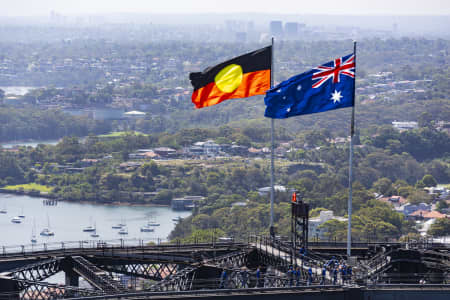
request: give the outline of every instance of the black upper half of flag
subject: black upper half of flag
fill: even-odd
[[[211,67],[206,68],[203,72],[198,72],[190,73],[189,77],[193,86],[195,90],[199,89],[214,81],[216,76],[222,69],[231,64],[241,65],[242,69],[242,73],[247,73],[270,69],[271,68],[272,50],[272,46],[268,46],[246,54],[236,57],[232,59]]]

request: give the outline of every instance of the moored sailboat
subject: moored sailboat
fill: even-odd
[[[40,234],[42,236],[53,236],[56,234],[51,230],[50,229],[50,224],[48,214],[47,216],[48,226],[41,231]]]
[[[36,243],[37,243],[36,232],[35,234],[36,229],[35,220],[33,220],[33,226],[32,230],[31,241],[33,244]]]
[[[153,228],[148,224],[145,225],[140,228],[141,233],[142,232],[154,232],[154,228]]]
[[[96,238],[100,237],[99,236],[99,234],[97,232],[96,224],[94,221],[94,230],[92,234],[89,236]]]
[[[21,218],[17,217],[13,217],[11,220],[12,223],[21,223],[22,222]]]
[[[118,233],[121,235],[126,235],[128,234],[128,230],[126,226],[124,227],[122,227],[119,231]]]

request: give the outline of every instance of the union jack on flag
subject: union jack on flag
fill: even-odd
[[[329,79],[332,77],[333,83],[340,83],[340,74],[354,78],[355,76],[355,63],[354,58],[355,58],[354,54],[343,60],[343,57],[338,58],[333,61],[318,67],[314,69],[318,71],[312,74],[312,80],[319,80],[313,84],[311,88],[318,88]]]
[[[293,116],[323,112],[331,110],[354,106],[356,58],[354,52],[323,64],[316,68],[311,69],[303,73],[294,76],[280,83],[276,86],[266,92],[265,101],[266,107],[265,116],[272,118],[288,118]]]

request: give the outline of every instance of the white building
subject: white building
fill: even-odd
[[[446,199],[450,194],[450,190],[442,186],[437,186],[439,187],[425,187],[424,190],[425,190],[431,195],[438,195],[438,198],[441,199]]]
[[[204,142],[197,142],[195,143],[193,148],[199,148],[203,149],[203,155],[212,156],[218,155],[221,150],[221,149],[220,145],[219,145],[212,140],[208,140]]]
[[[409,122],[405,122],[393,121],[392,124],[394,128],[400,131],[410,130],[413,129],[417,129],[418,127],[418,122],[413,121]]]
[[[270,185],[269,187],[265,187],[261,188],[258,189],[258,194],[261,196],[266,196],[270,194],[271,189]],[[280,192],[284,193],[290,191],[292,194],[293,190],[288,190],[285,186],[279,185],[274,185],[274,192]]]
[[[310,238],[313,238],[318,237],[319,239],[323,239],[326,231],[320,229],[319,226],[330,220],[335,219],[339,221],[348,221],[348,218],[341,217],[335,216],[334,215],[333,211],[325,210],[327,211],[321,211],[319,217],[311,218],[309,219],[308,228],[308,233]]]
[[[125,112],[124,115],[126,118],[134,118],[136,119],[141,118],[145,118],[146,114],[145,112],[139,111],[128,111],[130,112]]]

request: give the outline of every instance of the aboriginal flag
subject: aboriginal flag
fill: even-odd
[[[270,88],[270,79],[272,52],[272,45],[238,57],[237,57],[215,66],[206,68],[203,72],[190,73],[190,79],[194,89],[192,96],[192,101],[197,108],[201,108],[214,105],[228,99],[237,98],[244,98],[257,95],[265,94]]]

